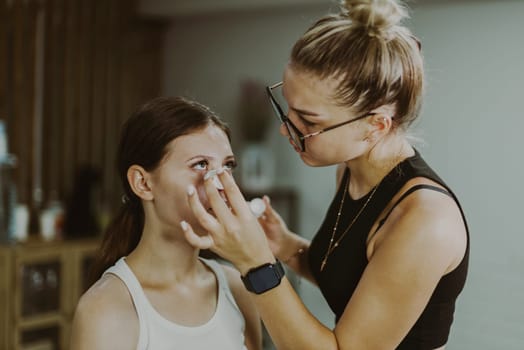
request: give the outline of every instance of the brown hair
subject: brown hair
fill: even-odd
[[[325,16],[312,25],[293,47],[290,62],[291,67],[314,75],[322,79],[330,77],[339,79],[338,88],[334,97],[338,104],[352,108],[358,114],[366,113],[380,106],[391,104],[396,107],[394,122],[396,126],[407,128],[417,117],[420,109],[423,92],[423,62],[418,40],[400,22],[407,17],[407,11],[397,0],[342,0],[342,8],[339,14]]]
[[[229,140],[231,140],[230,130],[226,124],[213,112],[206,106],[182,97],[161,97],[152,100],[140,107],[123,125],[117,152],[117,168],[124,191],[122,206],[106,230],[101,246],[93,264],[90,278],[92,282],[96,281],[106,269],[113,265],[120,257],[128,255],[137,245],[141,237],[144,224],[144,213],[141,201],[131,189],[127,179],[127,171],[131,165],[139,165],[147,171],[154,170],[160,163],[166,154],[168,144],[178,137],[202,129],[211,124],[217,126],[225,132]]]

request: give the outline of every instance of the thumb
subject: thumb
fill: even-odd
[[[266,209],[264,213],[264,216],[266,220],[271,221],[279,220],[280,218],[280,216],[272,206],[271,206],[270,202],[270,198],[266,195],[264,195],[263,198],[262,198],[266,206]]]
[[[185,221],[181,221],[180,224],[184,233],[186,240],[194,247],[200,249],[209,249],[214,245],[214,241],[210,235],[202,236],[197,235],[193,230],[191,226]]]

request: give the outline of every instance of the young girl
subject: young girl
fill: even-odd
[[[208,203],[203,187],[204,176],[208,171],[218,169],[230,172],[236,165],[230,142],[229,129],[215,114],[203,105],[181,98],[157,98],[144,105],[124,124],[117,155],[118,169],[124,189],[123,203],[119,214],[106,231],[99,255],[95,263],[95,274],[98,280],[80,299],[73,322],[71,348],[77,350],[130,349],[193,349],[256,350],[261,348],[261,332],[258,314],[242,285],[237,271],[213,261],[199,258],[199,251],[187,243],[179,224],[180,220],[193,217],[186,198],[186,188],[190,185],[196,188],[202,203]],[[206,232],[196,219],[189,219],[196,232]]]

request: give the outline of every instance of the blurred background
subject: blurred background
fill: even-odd
[[[87,288],[86,272],[104,226],[119,204],[122,192],[114,169],[114,156],[120,125],[138,105],[157,95],[185,95],[204,103],[220,114],[233,128],[233,145],[240,164],[236,176],[248,197],[268,193],[296,232],[311,238],[321,222],[334,191],[334,168],[307,168],[278,133],[278,126],[263,95],[263,86],[280,81],[292,44],[315,19],[337,8],[336,2],[323,0],[0,0],[0,349],[66,349],[71,317],[79,295]],[[519,350],[524,348],[524,311],[521,300],[524,293],[524,233],[519,219],[522,209],[524,167],[522,161],[524,118],[522,103],[524,96],[524,0],[419,0],[409,1],[412,17],[408,24],[421,41],[426,62],[427,92],[422,113],[414,131],[424,141],[417,148],[460,197],[471,231],[470,277],[457,305],[456,318],[447,349],[492,349]],[[333,326],[333,316],[318,292],[307,281],[294,281],[295,287],[314,314],[327,325]]]

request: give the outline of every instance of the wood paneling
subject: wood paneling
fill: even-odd
[[[8,63],[9,59],[8,54],[8,28],[10,28],[9,20],[10,16],[8,15],[7,0],[0,0],[0,119],[6,121],[8,114],[7,94],[9,82],[8,69]]]
[[[36,17],[38,9],[38,4],[32,1],[13,1],[12,8],[12,22],[8,32],[12,36],[10,45],[11,53],[11,67],[13,76],[12,85],[8,90],[8,99],[12,99],[13,105],[12,116],[10,116],[9,135],[10,149],[18,158],[18,166],[15,172],[16,184],[19,191],[19,200],[28,204],[31,200],[32,176],[34,171],[33,164],[33,145],[31,141],[34,137],[33,121],[34,111],[34,83],[35,31]]]
[[[15,172],[19,201],[37,207],[51,198],[65,201],[74,184],[76,170],[85,165],[96,168],[101,175],[96,200],[113,208],[120,196],[120,187],[115,171],[114,158],[121,122],[141,103],[159,94],[161,85],[161,65],[164,22],[140,19],[135,14],[135,1],[123,0],[0,0],[0,73],[2,84],[0,88],[0,117],[8,123],[9,151],[19,159]],[[39,81],[35,66],[43,65],[43,85],[41,89],[34,85]],[[36,202],[34,193],[40,181],[44,202]],[[36,41],[39,36],[43,38],[42,52],[37,51],[38,46]],[[44,21],[42,28],[37,29],[37,18]],[[41,144],[35,144],[39,132],[42,136]],[[36,118],[41,115],[41,130]],[[34,102],[43,101],[41,108]],[[34,62],[41,56],[44,62]],[[38,167],[39,156],[43,167]],[[42,91],[42,96],[34,94]]]

